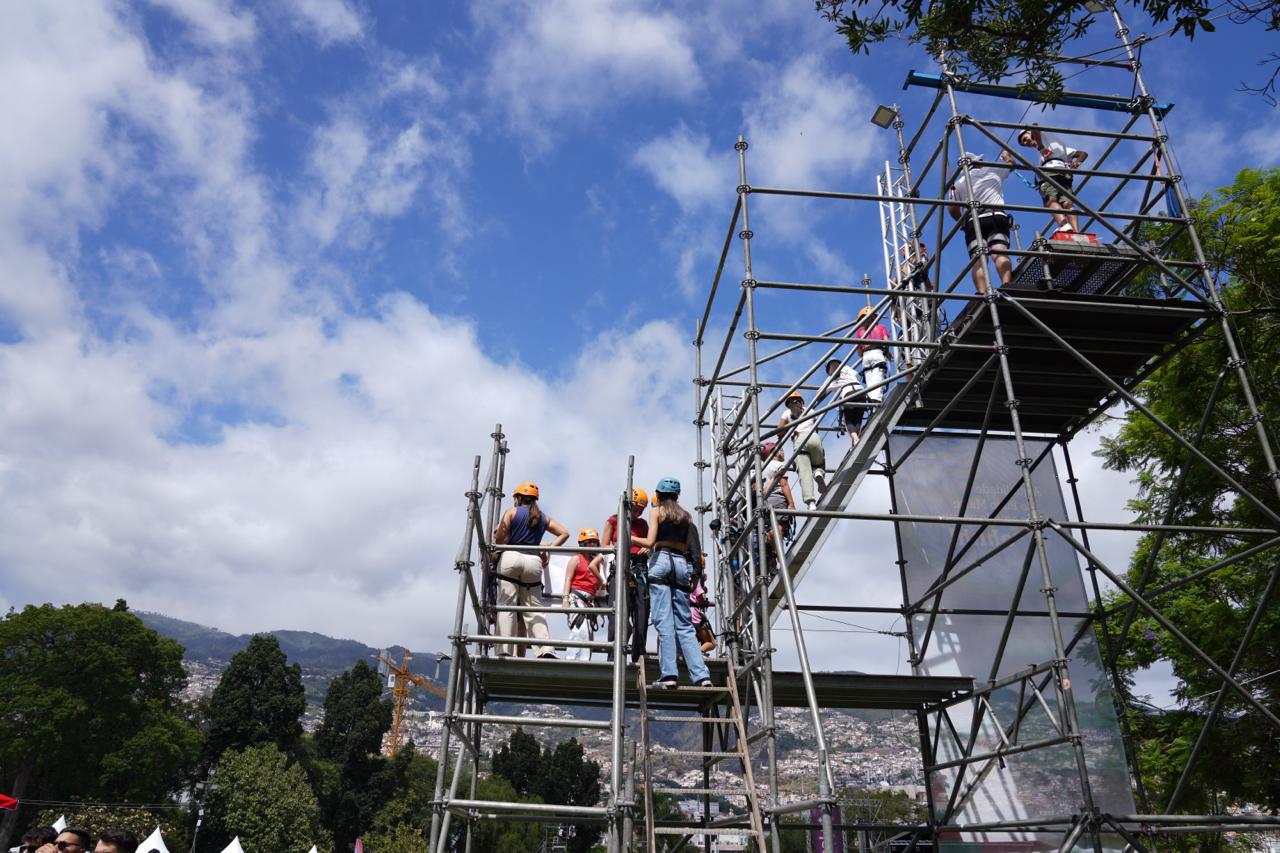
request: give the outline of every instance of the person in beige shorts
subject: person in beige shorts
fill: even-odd
[[[514,505],[505,512],[494,532],[494,543],[530,546],[539,545],[548,531],[556,536],[552,546],[562,545],[569,537],[568,529],[544,513],[538,507],[539,487],[531,482],[522,482],[514,490]],[[497,603],[499,607],[542,605],[542,575],[550,556],[545,552],[537,553],[502,551],[497,566]],[[547,620],[541,612],[512,612],[503,610],[497,614],[497,632],[500,636],[517,637],[517,623],[522,624],[527,637],[546,641],[549,637]],[[545,643],[531,647],[532,655],[539,658],[556,658],[553,647]],[[497,656],[512,656],[515,652],[515,643],[499,643],[496,648]]]

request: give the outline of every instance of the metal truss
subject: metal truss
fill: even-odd
[[[908,138],[900,109],[893,107],[899,159],[876,177],[875,193],[750,185],[745,140],[739,137],[737,198],[696,335],[695,422],[698,432],[698,510],[709,529],[720,599],[719,629],[752,695],[764,754],[768,828],[777,851],[782,815],[819,808],[828,850],[831,846],[835,784],[801,616],[821,612],[899,614],[914,674],[923,678],[951,619],[981,616],[1003,624],[983,671],[967,672],[976,686],[916,710],[929,813],[927,825],[902,827],[913,840],[1017,842],[1071,848],[1155,850],[1163,834],[1276,832],[1280,817],[1180,814],[1176,810],[1208,735],[1230,696],[1279,730],[1280,721],[1237,674],[1280,580],[1277,560],[1232,659],[1217,660],[1194,642],[1160,606],[1167,593],[1280,547],[1280,475],[1234,329],[1207,264],[1168,145],[1163,116],[1173,107],[1150,96],[1128,30],[1113,8],[1120,61],[1057,60],[1093,73],[1123,74],[1132,99],[1068,90],[1059,103],[1101,111],[1088,127],[1043,127],[1099,142],[1103,152],[1068,185],[1000,136],[1024,123],[982,119],[962,110],[961,103],[1028,97],[1012,87],[962,85],[949,75],[910,75],[907,84],[937,89],[920,125]],[[1112,697],[1121,695],[1117,665],[1139,616],[1152,620],[1221,681],[1169,803],[1151,803],[1123,707],[1117,709],[1135,810],[1111,810],[1098,800],[1096,735],[1080,722],[1079,655],[1097,643]],[[876,205],[884,266],[883,285],[774,281],[756,275],[751,209],[791,198]],[[1087,519],[1070,450],[1082,430],[1117,404],[1151,423],[1185,453],[1169,511],[1158,524]],[[977,204],[954,202],[947,189],[970,178],[978,145],[1009,153],[1013,163],[983,162],[1049,184],[1072,201],[1092,242],[1055,239],[1049,207],[1012,203],[990,207],[1036,226],[1024,250],[1019,239],[1002,251],[1015,267],[1010,283],[974,294],[959,289],[979,265],[990,274]],[[902,599],[897,605],[797,601],[797,589],[838,523],[889,523],[894,529]],[[788,803],[780,787],[771,676],[775,621],[786,611],[806,688],[816,754],[816,799]],[[1156,369],[1208,332],[1222,336],[1227,354],[1196,435],[1184,435],[1152,412],[1136,393]],[[771,330],[768,319],[797,316],[801,300],[835,295],[869,305],[895,356],[886,377],[838,400],[825,366],[860,367],[854,320],[811,334]],[[815,509],[769,506],[761,448],[775,442],[790,470],[801,452],[792,440],[811,429],[839,441],[839,410],[865,410],[858,441],[839,460]],[[1073,807],[1058,812],[977,820],[969,808],[1007,761],[1053,752],[1070,756]],[[898,481],[904,467],[931,439],[963,437],[974,451],[959,502],[947,515],[903,512]],[[1238,395],[1276,493],[1254,494],[1204,444],[1207,427],[1230,393]],[[1191,469],[1215,477],[1266,520],[1260,528],[1175,524],[1174,508]],[[1224,558],[1186,578],[1154,587],[1154,568],[1166,541],[1184,534],[1218,536],[1233,547]],[[903,535],[910,524],[949,530],[945,561],[923,590],[909,581]],[[1020,560],[1016,583],[988,607],[948,606],[947,595],[998,558]],[[1104,532],[1153,533],[1152,547],[1136,583],[1097,554],[1089,535]],[[974,493],[983,447],[998,442],[1014,449],[1008,493],[980,506]],[[1064,610],[1051,552],[1066,545],[1078,562],[1088,601]],[[1010,673],[1015,624],[1042,628],[1050,655]],[[882,513],[849,508],[866,477],[887,478],[890,504]],[[1066,497],[1035,482],[1063,462],[1071,501],[1059,514],[1045,510]],[[735,236],[742,247],[742,275],[736,298],[720,293]],[[799,390],[807,400],[800,418],[778,425],[783,399]],[[972,216],[978,251],[966,252],[963,216]],[[929,129],[942,126],[941,140],[929,150],[920,145]],[[944,332],[943,312],[955,312]]]

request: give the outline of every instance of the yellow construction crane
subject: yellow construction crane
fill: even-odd
[[[388,756],[394,756],[403,747],[405,734],[405,723],[409,707],[410,694],[413,687],[418,686],[441,698],[445,698],[445,691],[422,675],[411,672],[409,664],[412,658],[411,652],[405,648],[401,661],[397,664],[385,649],[376,656],[379,663],[379,670],[390,677],[390,687],[393,700],[393,716],[391,728],[384,738],[383,753]]]

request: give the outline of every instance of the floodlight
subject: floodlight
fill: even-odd
[[[870,121],[875,125],[883,129],[889,128],[893,123],[897,115],[897,108],[878,105]]]
[[[1085,0],[1084,5],[1087,11],[1091,13],[1105,13],[1108,9],[1108,3],[1103,0]]]

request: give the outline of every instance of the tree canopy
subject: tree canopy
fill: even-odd
[[[412,751],[405,751],[394,761],[385,760],[379,753],[383,737],[391,723],[391,703],[382,697],[382,678],[362,660],[332,680],[326,694],[323,720],[314,737],[315,760],[309,762],[310,775],[320,800],[325,823],[332,831],[339,850],[350,847],[357,836],[373,822],[374,817],[401,784]]]
[[[1280,245],[1280,169],[1242,171],[1233,184],[1201,199],[1192,212],[1213,275],[1220,287],[1262,417],[1273,442],[1280,438]],[[1264,552],[1195,580],[1190,575],[1261,543],[1266,537],[1151,533],[1142,538],[1129,567],[1129,582],[1138,590],[1152,590],[1170,583],[1186,583],[1156,597],[1155,603],[1194,642],[1224,667],[1231,661],[1275,566],[1275,551]],[[1179,353],[1139,388],[1140,399],[1189,441],[1203,430],[1201,448],[1275,514],[1280,504],[1222,333],[1216,323],[1199,340]],[[1104,440],[1102,454],[1107,466],[1135,474],[1139,493],[1131,505],[1142,522],[1274,528],[1266,513],[1197,460],[1186,467],[1188,452],[1146,418],[1132,412],[1116,437]],[[1129,689],[1128,702],[1154,809],[1165,808],[1222,681],[1163,627],[1139,612],[1119,663],[1128,674],[1163,659],[1178,678],[1177,709],[1154,709]],[[1247,803],[1280,810],[1280,733],[1238,696],[1229,693],[1179,802],[1183,808],[1216,812],[1231,804]],[[1280,610],[1273,595],[1240,662],[1238,674],[1259,701],[1279,716]],[[1113,641],[1124,625],[1121,616],[1108,622]],[[1204,413],[1214,396],[1219,402]]]
[[[119,601],[115,609],[95,604],[29,606],[0,619],[0,745],[0,783],[17,798],[102,800],[163,801],[180,784],[200,748],[199,734],[181,713],[179,695],[186,682],[181,646],[149,629]],[[0,846],[11,838],[18,812],[12,812],[0,826]]]
[[[319,805],[300,764],[291,761],[273,742],[262,745],[226,751],[216,765],[214,783],[206,801],[209,829],[199,837],[202,851],[220,851],[231,839],[238,836],[246,850],[305,851],[313,844],[326,853],[332,849],[329,833],[323,828]]]
[[[268,634],[260,634],[252,637],[246,649],[234,655],[208,702],[208,729],[205,747],[206,761],[215,762],[227,749],[237,749],[272,742],[287,754],[294,750],[302,735],[301,719],[306,707],[305,693],[301,677],[301,668],[296,664],[290,666],[276,638]]]
[[[1070,44],[1098,25],[1110,27],[1111,13],[1091,11],[1083,0],[943,0],[929,3],[912,0],[814,0],[817,11],[831,21],[854,53],[867,53],[874,46],[895,38],[924,46],[935,59],[946,57],[950,72],[962,78],[995,81],[1010,75],[1021,75],[1024,88],[1043,93],[1051,103],[1061,91],[1064,79],[1051,60],[1070,50]],[[1280,31],[1280,0],[1233,0],[1226,12],[1204,0],[1115,0],[1118,10],[1134,9],[1159,24],[1168,24],[1171,32],[1191,39],[1199,32],[1211,32],[1221,17],[1239,23],[1258,21],[1269,31]],[[1250,88],[1274,103],[1276,78],[1274,74],[1264,84]],[[1280,56],[1273,53],[1266,63],[1280,63]]]
[[[559,743],[553,748],[540,749],[537,740],[517,726],[507,742],[493,754],[492,763],[494,775],[508,782],[517,796],[535,798],[542,802],[569,805],[595,805],[600,799],[600,767],[596,762],[585,760],[583,746],[574,738]],[[575,834],[568,846],[570,853],[586,853],[592,849],[602,832],[593,824],[575,824]]]

